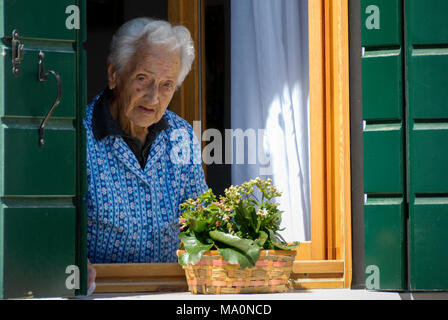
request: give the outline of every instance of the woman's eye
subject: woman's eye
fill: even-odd
[[[137,77],[138,81],[143,82],[147,79],[143,76],[139,76]]]
[[[171,89],[173,85],[172,84],[170,81],[169,83],[165,83],[164,86],[166,88]]]

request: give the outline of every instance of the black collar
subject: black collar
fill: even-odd
[[[160,132],[169,128],[169,127],[164,115],[160,121],[154,124],[149,127],[146,140],[144,144],[137,138],[129,135],[121,128],[119,124],[112,116],[110,112],[110,104],[109,102],[112,96],[112,91],[109,89],[105,89],[103,94],[99,98],[95,104],[94,107],[92,119],[92,129],[95,139],[99,141],[109,136],[121,136],[128,145],[143,169],[144,169],[150,152],[151,146]]]
[[[107,88],[97,101],[94,107],[92,118],[92,126],[93,134],[96,140],[101,140],[109,136],[119,136],[136,139],[136,138],[130,136],[122,129],[118,123],[112,116],[110,112],[110,104],[109,102],[112,96],[112,91]],[[153,135],[157,136],[160,132],[169,128],[168,124],[164,115],[160,121],[152,125],[148,129],[148,139],[149,135]]]

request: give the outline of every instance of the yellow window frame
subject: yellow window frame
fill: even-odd
[[[348,24],[348,0],[308,0],[309,28],[309,48],[311,172],[311,241],[302,243],[298,249],[291,277],[293,288],[298,289],[329,288],[349,288],[351,284],[352,269],[351,218],[350,151],[349,59]],[[96,293],[115,292],[183,291],[188,290],[183,269],[177,264],[97,264],[97,286]],[[199,82],[202,77],[203,115],[205,115],[205,76],[199,77],[199,55],[196,55],[192,70],[174,99],[175,111],[184,118],[191,122],[200,118],[198,105],[199,93]],[[199,0],[168,0],[169,20],[174,23],[179,23],[188,27],[198,48],[200,37],[204,42],[204,36],[199,37],[199,30],[205,31],[199,27],[198,10]]]

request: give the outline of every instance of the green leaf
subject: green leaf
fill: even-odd
[[[241,200],[237,206],[236,205],[235,212],[235,219],[240,228],[243,232],[252,236],[256,233],[257,225],[258,220],[255,211],[255,207],[251,205],[247,205]]]
[[[275,248],[282,250],[295,250],[301,244],[298,242],[294,242],[294,244],[293,245],[289,245],[286,243],[284,243],[278,239],[277,235],[271,230],[269,230],[270,238],[271,241]]]
[[[257,228],[257,223],[258,221],[256,213],[255,208],[254,206],[248,206],[247,212],[248,210],[249,217],[251,220],[251,224],[254,230]]]
[[[300,244],[299,242],[294,242],[294,244],[292,245],[287,244],[283,244],[279,242],[273,242],[274,246],[279,249],[282,250],[294,250],[298,248]]]
[[[277,212],[269,217],[269,218],[265,220],[264,225],[267,226],[272,229],[277,230],[279,229],[281,222],[281,216],[282,212]]]
[[[244,216],[243,211],[240,207],[239,204],[236,208],[235,206],[235,215],[234,217],[236,224],[240,230],[244,233],[248,233],[250,229],[249,226],[249,220]]]
[[[248,221],[249,225],[253,225],[252,215],[250,213],[246,207],[243,203],[241,200],[238,206],[244,218]]]
[[[250,246],[254,244],[254,241],[247,239],[243,239],[235,235],[230,234],[226,233],[216,230],[209,232],[210,237],[214,240],[218,241],[237,248],[244,252],[246,252],[249,250]]]
[[[212,239],[223,243],[230,246],[238,249],[252,260],[254,265],[258,261],[260,253],[260,249],[258,245],[252,240],[247,239],[243,239],[235,235],[228,234],[220,231],[214,230],[209,233]]]
[[[189,218],[188,221],[188,223],[192,231],[199,233],[202,232],[206,230],[208,226],[208,221],[198,220],[195,218]]]
[[[226,261],[232,264],[239,264],[242,269],[244,269],[247,267],[251,267],[255,266],[255,263],[251,258],[235,249],[229,248],[221,248],[223,249],[218,249],[218,252],[221,257]]]
[[[189,254],[186,252],[182,253],[182,254],[178,256],[178,263],[184,266],[187,266],[189,263]]]
[[[179,263],[185,265],[191,264],[195,265],[200,261],[204,252],[208,251],[212,248],[214,244],[207,244],[203,243],[197,239],[194,235],[188,236],[182,232],[179,237],[185,247],[186,252],[179,257]]]
[[[266,232],[262,231],[260,231],[259,236],[259,238],[255,240],[255,242],[258,246],[262,248],[268,237],[268,234]]]

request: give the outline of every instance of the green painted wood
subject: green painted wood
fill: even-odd
[[[426,1],[420,0],[406,0],[406,47],[408,75],[406,81],[406,91],[408,103],[408,141],[407,152],[409,184],[410,213],[409,217],[410,289],[415,290],[448,290],[448,256],[446,246],[447,241],[446,230],[448,230],[448,202],[446,198],[448,194],[448,151],[447,147],[448,135],[448,98],[447,92],[448,50],[448,22],[446,18],[448,10],[448,2],[443,0]]]
[[[373,193],[388,194],[403,194],[403,187],[404,183],[403,178],[403,159],[402,132],[401,125],[367,125],[366,129],[363,133],[363,147],[364,169],[364,192],[368,194]]]
[[[76,4],[77,1],[69,0],[41,0],[37,1],[25,0],[1,0],[3,15],[3,23],[0,29],[0,37],[10,37],[14,29],[18,29],[22,37],[31,38],[75,41],[76,29],[66,29],[66,20],[71,15],[66,13],[66,8],[71,5]]]
[[[446,76],[448,69],[448,24],[446,17],[448,2],[444,0],[427,1],[421,0],[391,1],[386,4],[381,1],[361,1],[362,13],[368,5],[376,5],[380,11],[380,29],[368,30],[365,25],[366,14],[362,18],[362,43],[366,48],[363,58],[363,117],[367,124],[364,134],[364,163],[365,191],[368,196],[381,195],[385,199],[393,199],[394,189],[399,191],[397,195],[409,200],[408,206],[400,207],[400,212],[404,212],[398,223],[398,214],[381,205],[365,205],[366,236],[365,241],[366,265],[376,260],[386,260],[383,251],[391,258],[395,254],[403,263],[381,269],[381,279],[387,279],[387,289],[437,290],[448,289],[446,271],[448,267],[448,257],[444,245],[447,241],[444,231],[448,229],[448,204],[446,200],[448,193],[448,146],[448,80]],[[394,254],[387,249],[406,247],[403,218],[409,214],[408,235],[409,258],[404,250],[396,250]],[[392,18],[392,11],[400,15],[404,2],[407,31],[403,50],[402,33],[399,29],[405,28],[401,17]],[[399,123],[407,130],[399,137],[385,130]],[[396,233],[396,239],[388,244],[384,235]],[[406,100],[402,96],[403,88],[402,77],[406,70],[405,88]],[[409,284],[403,275],[409,271]],[[401,56],[406,53],[406,60]]]
[[[366,47],[373,46],[385,47],[386,46],[400,46],[402,42],[402,0],[361,0],[361,36],[362,46]],[[368,27],[372,21],[368,19],[378,12],[379,21],[378,24],[378,29]]]
[[[448,70],[448,46],[446,49],[434,48],[419,49],[409,48],[408,59],[408,77],[409,109],[410,115],[412,119],[448,119],[448,78],[447,74]]]
[[[65,283],[67,276],[65,267],[75,264],[75,219],[76,215],[75,208],[5,208],[4,213],[4,222],[6,227],[4,237],[5,252],[4,269],[6,277],[4,291],[6,297],[47,296],[73,296],[74,292],[67,289]]]
[[[85,56],[81,55],[82,44],[85,40],[85,1],[53,0],[30,1],[20,0],[0,1],[0,36],[3,37],[0,48],[0,145],[0,298],[12,298],[30,295],[37,297],[71,296],[86,293],[86,284],[82,282],[80,290],[69,289],[65,287],[67,265],[77,265],[81,272],[81,281],[86,282],[86,210],[82,200],[86,190],[85,163],[85,144],[81,118],[85,109]],[[41,49],[45,53],[44,70],[53,70],[60,74],[62,81],[62,100],[47,125],[44,136],[46,141],[44,146],[38,147],[38,127],[56,98],[57,88],[55,79],[50,74],[47,82],[38,82],[38,53]],[[11,74],[11,29],[18,29],[25,49],[18,77]],[[68,16],[65,12],[67,5],[79,5],[81,12],[81,30],[68,30],[64,24]]]
[[[2,201],[0,201],[0,299],[4,299],[5,296],[4,291],[4,280],[5,276],[4,269],[4,232],[5,228],[4,217],[4,205]],[[4,157],[4,148],[1,147],[3,144],[3,130],[0,130],[0,191],[0,195],[3,195],[3,185],[5,168],[1,164]],[[0,83],[0,115],[4,113],[4,87],[3,83]],[[5,63],[5,59],[0,59],[0,75],[4,74],[6,69]],[[2,12],[3,8],[0,4],[0,27],[2,24],[2,19],[4,18],[4,14]]]
[[[45,55],[44,62],[45,70],[54,70],[60,75],[62,82],[62,98],[60,104],[54,112],[52,117],[63,117],[74,118],[76,109],[75,102],[76,87],[75,83],[76,79],[75,66],[75,52],[64,46],[57,47],[55,46],[49,48],[45,45],[39,46],[39,43],[33,43],[33,48],[30,48],[24,41],[25,49],[24,56],[20,68],[20,74],[16,77],[8,70],[3,75],[5,86],[5,115],[24,116],[45,116],[48,112],[57,96],[57,84],[54,76],[49,75],[48,81],[44,82],[37,81],[38,64],[38,56],[39,50],[43,51]],[[11,50],[5,48],[6,55],[2,57],[5,61],[5,65],[11,65]]]
[[[5,151],[4,164],[7,169],[4,176],[4,195],[69,195],[74,196],[76,193],[75,175],[76,169],[76,140],[76,133],[74,129],[70,130],[61,130],[47,129],[45,133],[46,144],[41,148],[38,144],[38,128],[33,129],[19,129],[17,128],[5,129],[4,136],[4,145]]]
[[[448,143],[448,124],[443,130],[438,123],[432,123],[430,124],[416,124],[413,128],[430,128],[430,130],[412,130],[409,151],[410,157],[409,161],[410,183],[410,191],[414,194],[448,194],[448,152],[446,147]]]
[[[448,198],[432,198],[416,198],[413,206],[411,206],[410,215],[410,227],[411,239],[410,262],[411,280],[410,284],[412,290],[447,290],[448,286],[448,281],[447,270],[448,252],[446,245],[448,242],[448,234],[447,230],[448,222]]]
[[[406,0],[406,20],[409,27],[407,30],[407,40],[410,45],[415,45],[426,44],[430,45],[446,43],[448,38],[447,16],[448,10],[448,1],[444,0],[433,0],[429,1],[419,0]]]
[[[0,205],[0,299],[4,299],[5,296],[4,291],[4,282],[5,284],[4,277],[5,276],[4,269],[4,264],[5,260],[4,251],[4,229],[5,231],[4,225],[5,227],[4,218],[4,206],[1,202]],[[1,175],[0,178],[1,180]]]
[[[77,124],[76,122],[78,132],[77,137],[77,184],[77,194],[78,196],[76,200],[77,210],[77,263],[80,269],[80,288],[76,291],[76,295],[86,295],[88,290],[87,285],[87,257],[88,253],[87,248],[87,209],[84,200],[84,196],[87,192],[87,181],[86,172],[87,168],[86,139],[86,133],[84,129],[83,120],[85,117],[85,113],[87,101],[87,90],[86,85],[87,73],[86,52],[82,45],[87,39],[87,35],[86,28],[82,28],[77,34],[77,69],[76,67],[77,75]],[[81,25],[86,27],[86,0],[81,0],[79,3],[81,15]]]
[[[389,198],[369,199],[364,207],[365,216],[364,220],[365,230],[365,263],[366,269],[370,266],[374,266],[378,267],[379,273],[379,288],[374,288],[381,290],[394,290],[406,288],[406,253],[405,228],[406,222],[403,201],[401,198]]]
[[[403,109],[404,105],[403,92],[403,24],[402,14],[403,2],[399,0],[361,0],[361,38],[363,47],[362,64],[363,118],[365,123],[363,133],[364,191],[368,199],[364,207],[365,247],[365,267],[375,265],[379,267],[380,275],[380,290],[403,290],[407,289],[406,276],[406,238],[405,207],[402,201],[405,197],[404,140],[404,126],[405,121]],[[373,14],[377,14],[375,23],[378,29],[367,27],[372,25]],[[371,274],[366,273],[366,281]]]
[[[369,51],[362,57],[362,66],[363,78],[362,86],[363,90],[362,94],[363,98],[363,120],[379,120],[402,119],[403,110],[402,79],[402,65],[401,50],[395,50]]]

